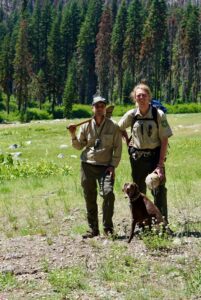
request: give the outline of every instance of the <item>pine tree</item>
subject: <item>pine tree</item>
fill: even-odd
[[[139,66],[140,50],[142,38],[142,32],[143,26],[142,28],[143,20],[143,13],[141,3],[139,0],[133,0],[130,4],[128,8],[127,29],[126,28],[124,47],[124,69],[127,69],[132,76],[133,85],[134,84],[138,83]]]
[[[42,105],[45,101],[46,93],[46,88],[45,75],[42,69],[40,69],[37,75],[32,76],[32,80],[30,85],[29,86],[29,93],[32,99],[39,102],[39,108],[42,109]]]
[[[10,97],[12,93],[13,73],[13,66],[12,64],[13,60],[13,56],[11,44],[11,39],[9,34],[7,34],[4,38],[0,54],[0,87],[1,85],[3,91],[6,95],[7,96],[6,105],[6,109],[8,114],[9,114],[10,108]]]
[[[166,36],[166,32],[167,28],[166,21],[167,9],[166,5],[165,0],[153,0],[150,5],[149,10],[148,16],[146,20],[143,32],[143,37],[141,51],[142,75],[148,79],[153,91],[154,97],[158,98],[159,95],[161,82],[160,83],[161,73],[161,62],[162,52],[164,44],[164,40]]]
[[[112,18],[113,24],[115,21],[118,10],[118,5],[117,0],[112,0],[111,5],[112,14]]]
[[[54,109],[56,104],[61,102],[62,89],[60,83],[62,78],[61,69],[61,56],[60,47],[61,43],[60,32],[60,26],[61,16],[58,11],[55,17],[52,26],[51,31],[49,37],[48,44],[48,84],[49,94],[51,98],[52,106],[52,112],[54,112]]]
[[[30,29],[30,39],[31,37],[30,43],[31,47],[31,52],[33,60],[32,64],[33,66],[33,70],[36,74],[38,72],[41,66],[41,13],[40,0],[36,0],[34,7],[33,16],[32,14]]]
[[[133,80],[133,75],[129,69],[126,69],[123,76],[123,85],[122,94],[123,102],[126,104],[132,103],[131,102],[130,94],[132,90],[134,85]]]
[[[200,39],[199,26],[200,22],[199,17],[199,11],[196,7],[189,4],[187,8],[186,16],[185,37],[182,43],[184,54],[186,58],[185,62],[186,62],[185,66],[186,73],[184,73],[184,81],[183,98],[187,101],[195,101],[198,95],[199,87],[199,57]]]
[[[6,31],[6,27],[3,21],[1,22],[0,23],[0,42],[1,42],[6,34],[7,30]]]
[[[28,27],[26,9],[27,1],[24,0],[22,4],[22,9],[20,25],[17,42],[16,45],[16,50],[14,62],[14,83],[15,93],[17,98],[18,104],[18,110],[22,112],[23,115],[26,111],[28,102],[28,86],[31,80],[31,76],[32,72],[31,67],[31,58],[28,47],[28,38],[27,33]]]
[[[77,2],[73,1],[73,2],[66,6],[64,9],[61,25],[61,41],[62,61],[62,66],[63,80],[62,85],[64,81],[65,82],[69,62],[70,62],[76,49],[76,46],[81,24],[81,14],[80,9],[77,4]]]
[[[79,97],[82,103],[86,103],[91,101],[92,97],[96,90],[97,78],[95,72],[95,57],[96,37],[98,30],[98,25],[100,18],[102,10],[102,0],[90,0],[87,11],[85,19],[81,27],[78,39],[77,48],[77,63],[78,67],[79,89]]]
[[[110,77],[111,65],[110,46],[111,42],[112,26],[112,17],[111,10],[109,6],[106,6],[101,17],[101,21],[99,25],[99,31],[96,37],[97,43],[97,47],[95,51],[96,71],[98,78],[98,82],[99,90],[102,96],[108,99],[109,92],[110,86]]]
[[[76,81],[77,83],[76,74],[76,63],[75,58],[73,58],[70,63],[69,65],[67,77],[65,87],[63,96],[64,112],[64,117],[69,118],[73,117],[72,116],[72,109],[73,103],[77,98],[77,90]]]
[[[52,7],[50,1],[51,0],[45,0],[41,11],[41,20],[40,37],[41,55],[41,67],[44,72],[46,80],[47,79],[47,75],[48,69],[47,71],[48,61],[47,56],[48,42],[48,38],[50,33],[52,22]]]
[[[123,0],[123,1],[120,7],[117,15],[112,33],[111,50],[112,58],[114,65],[115,70],[117,74],[118,90],[118,97],[121,104],[122,101],[122,95],[123,75],[123,63],[124,43],[126,29],[127,15],[127,10],[125,1]]]

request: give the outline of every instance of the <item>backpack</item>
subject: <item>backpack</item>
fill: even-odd
[[[155,99],[151,101],[152,113],[153,118],[143,118],[143,122],[145,119],[145,121],[150,120],[154,120],[154,121],[156,124],[157,128],[159,128],[158,121],[158,109],[160,109],[165,113],[167,113],[167,108],[163,106],[159,100],[155,100]],[[131,126],[131,132],[132,134],[133,127],[136,121],[139,120],[136,115],[137,109],[138,108],[134,109],[133,114],[133,120]]]
[[[154,99],[152,101],[151,99],[151,104],[152,106],[157,108],[161,110],[165,113],[167,113],[167,108],[161,104],[163,103],[160,102],[160,100]]]

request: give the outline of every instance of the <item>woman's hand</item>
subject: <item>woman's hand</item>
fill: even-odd
[[[160,181],[163,181],[165,177],[164,166],[158,165],[156,169],[154,170],[155,174],[156,172],[159,177]]]
[[[109,166],[106,170],[105,172],[109,174],[112,179],[116,178],[115,177],[115,168],[113,166]]]

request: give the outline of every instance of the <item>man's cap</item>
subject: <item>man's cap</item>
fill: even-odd
[[[105,104],[106,106],[106,99],[100,96],[97,96],[93,97],[93,100],[92,105],[96,105],[97,103],[101,103],[100,102]]]

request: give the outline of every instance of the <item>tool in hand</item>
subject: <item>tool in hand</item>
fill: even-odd
[[[114,105],[110,105],[106,107],[106,116],[107,118],[111,118],[112,114],[113,111],[115,106]],[[91,121],[93,119],[91,118],[89,119],[88,119],[79,123],[75,124],[71,124],[71,125],[66,127],[68,130],[70,126],[78,127],[82,125]]]

